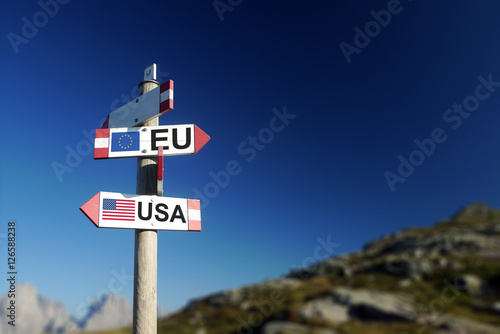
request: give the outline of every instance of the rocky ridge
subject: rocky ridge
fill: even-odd
[[[360,252],[334,257],[305,268],[294,269],[284,277],[249,286],[210,295],[191,301],[183,310],[160,321],[158,332],[193,333],[199,334],[222,333],[232,334],[343,333],[431,333],[440,334],[463,333],[500,333],[500,211],[491,209],[480,202],[462,208],[454,215],[428,228],[413,228],[389,235],[367,244]]]
[[[117,295],[107,294],[99,298],[94,300],[90,306],[86,316],[80,323],[80,328],[86,331],[97,330],[110,329],[127,325],[132,322],[133,312],[131,307],[125,298]]]
[[[63,304],[59,302],[55,302],[43,296],[38,295],[34,286],[27,283],[18,285],[15,298],[17,307],[15,326],[10,325],[5,321],[0,321],[0,333],[5,334],[36,334],[44,332],[47,333],[63,333],[77,328],[76,323],[69,317]],[[0,297],[0,313],[2,320],[8,319],[5,310],[7,310],[10,300],[6,294]]]
[[[97,330],[114,328],[127,325],[132,322],[132,310],[128,302],[124,297],[108,294],[94,300],[89,308],[87,313],[82,321],[76,321],[69,316],[64,305],[60,302],[54,301],[44,296],[39,295],[33,285],[28,283],[24,283],[17,286],[15,299],[17,305],[15,326],[11,326],[5,321],[0,321],[0,334],[58,334],[75,333],[84,330]],[[3,320],[7,319],[6,311],[10,301],[7,294],[0,296],[0,316]]]

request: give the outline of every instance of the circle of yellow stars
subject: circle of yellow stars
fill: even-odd
[[[118,145],[123,149],[128,149],[132,146],[133,140],[131,136],[127,134],[125,134],[121,136],[120,137],[118,140]],[[122,145],[122,139],[123,141],[124,137],[128,137],[129,142],[128,143],[128,144],[123,143]]]

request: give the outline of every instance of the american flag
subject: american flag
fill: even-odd
[[[131,221],[135,221],[135,200],[115,199],[110,199],[104,198],[102,208],[102,219],[105,220]]]

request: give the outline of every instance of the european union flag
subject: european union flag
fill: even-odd
[[[112,133],[111,144],[111,152],[130,151],[139,151],[140,147],[140,135],[139,130],[135,132],[120,132]]]

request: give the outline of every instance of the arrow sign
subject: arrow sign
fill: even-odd
[[[94,159],[101,159],[131,157],[156,157],[158,154],[158,147],[163,146],[163,156],[176,155],[195,154],[210,140],[209,136],[194,124],[189,124],[185,125],[178,125],[143,127],[116,128],[106,129],[97,129],[95,134]]]
[[[169,80],[158,87],[133,100],[121,107],[115,110],[109,114],[102,128],[108,128],[131,127],[139,125],[163,114],[173,109],[173,81]]]
[[[200,201],[193,199],[176,198],[141,195],[134,195],[106,192],[99,192],[79,209],[98,227],[155,230],[171,230],[194,231],[201,231],[201,218]]]

